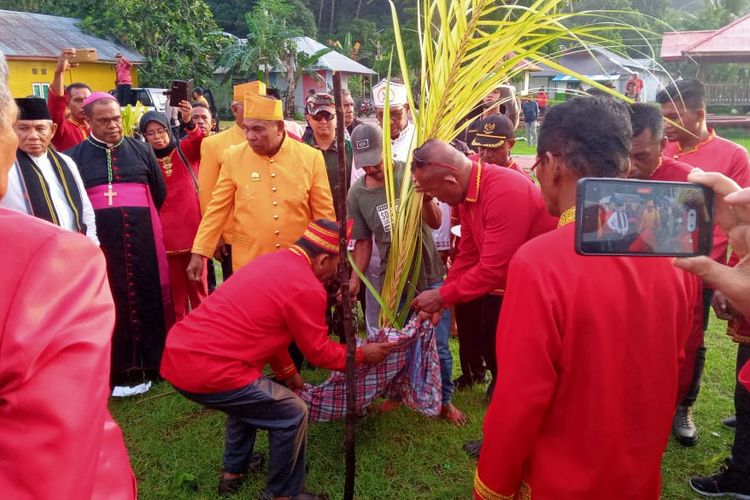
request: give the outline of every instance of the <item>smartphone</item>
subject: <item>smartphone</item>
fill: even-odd
[[[169,95],[169,105],[172,107],[178,107],[180,102],[183,100],[190,102],[192,101],[193,85],[193,79],[189,80],[173,80],[172,83]]]
[[[98,54],[96,48],[75,48],[76,52],[75,56],[69,58],[69,62],[74,63],[79,63],[94,62],[98,61]]]
[[[690,183],[598,178],[585,178],[578,181],[577,189],[575,245],[577,253],[585,255],[684,256],[709,255],[713,245],[714,215],[714,192],[705,186]]]

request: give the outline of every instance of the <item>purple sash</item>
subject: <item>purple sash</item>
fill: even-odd
[[[148,207],[150,211],[151,222],[156,250],[163,307],[164,313],[165,331],[169,330],[174,323],[174,314],[169,277],[169,272],[160,218],[147,185],[138,183],[117,183],[112,185],[112,195],[108,195],[109,185],[103,184],[87,189],[88,196],[95,211],[109,208]]]

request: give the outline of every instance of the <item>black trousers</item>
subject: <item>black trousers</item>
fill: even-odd
[[[232,261],[232,252],[231,245],[227,244],[226,246],[227,254],[221,261],[222,276],[224,282],[233,274]],[[208,259],[208,267],[207,271],[208,277],[208,288],[210,294],[216,287],[216,277],[213,259]]]
[[[706,347],[702,344],[698,349],[696,355],[694,369],[692,379],[688,391],[680,405],[690,407],[696,402],[700,389],[702,375],[704,370],[706,355]],[[714,289],[704,288],[702,297],[703,303],[703,336],[708,326]]]
[[[732,469],[745,477],[750,485],[750,392],[736,379],[740,371],[744,365],[750,361],[750,345],[744,344],[739,344],[736,362],[736,374],[735,378],[736,382],[734,399],[737,423],[736,421],[735,437],[732,449]]]
[[[116,97],[120,106],[126,106],[132,104],[131,99],[131,92],[132,84],[116,84]]]
[[[496,350],[495,351],[497,324],[502,303],[502,296],[487,295],[463,304],[456,304],[455,309],[459,341],[459,359],[463,375],[470,377],[475,380],[483,378],[486,370],[490,371],[494,379],[497,373]]]

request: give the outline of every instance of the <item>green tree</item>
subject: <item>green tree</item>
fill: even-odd
[[[257,4],[257,0],[206,0],[217,22],[221,29],[238,37],[243,38],[248,35],[248,25],[246,19],[246,13],[253,10]],[[317,34],[317,28],[315,16],[306,1],[301,0],[287,0],[283,2],[288,6],[290,11],[286,18],[287,25],[291,28],[298,28],[303,34],[314,38]]]
[[[90,0],[2,0],[2,8],[52,14],[81,19],[81,27],[89,33],[112,40],[137,51],[145,56],[146,62],[139,70],[141,84],[145,86],[165,87],[173,78],[193,78],[198,84],[205,85],[212,81],[212,57],[220,48],[223,42],[212,14],[204,0],[106,0],[102,1]]]
[[[284,68],[287,87],[285,101],[285,113],[287,117],[293,118],[295,115],[295,95],[298,78],[304,74],[308,75],[320,81],[322,78],[316,70],[316,65],[321,57],[333,49],[326,48],[309,55],[296,49],[296,45],[286,45],[288,50],[282,55],[282,64]]]
[[[302,34],[301,30],[288,27],[286,21],[292,10],[290,5],[280,0],[259,0],[251,11],[246,14],[246,19],[248,35],[246,40],[237,38],[222,51],[217,61],[217,65],[226,69],[225,80],[237,77],[246,79],[255,75],[268,84],[270,69],[282,66],[284,57],[290,52],[296,49],[293,38]]]
[[[146,86],[165,86],[171,80],[178,77],[195,79],[196,83],[205,85],[211,82],[213,67],[211,57],[220,49],[223,39],[218,33],[218,28],[206,3],[202,0],[108,0],[99,4],[82,19],[83,28],[96,35],[111,38],[142,53],[148,61],[140,71],[142,84]]]

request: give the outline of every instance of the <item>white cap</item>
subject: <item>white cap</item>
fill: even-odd
[[[385,108],[386,93],[386,89],[388,89],[390,94],[389,101],[389,107],[402,106],[407,105],[407,92],[406,88],[403,84],[392,82],[388,83],[387,79],[383,79],[379,83],[372,87],[372,97],[373,103],[376,108]]]

